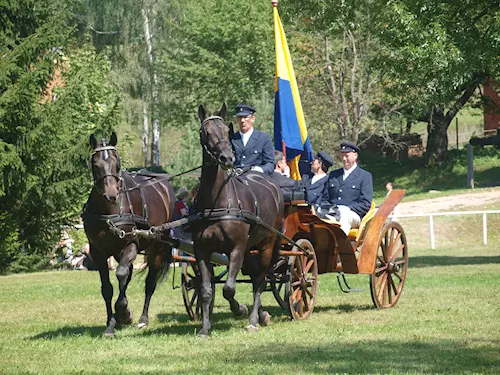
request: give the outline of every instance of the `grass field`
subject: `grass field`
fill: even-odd
[[[257,334],[248,334],[244,329],[248,321],[233,319],[218,286],[214,311],[214,331],[209,339],[198,339],[195,334],[200,324],[188,320],[179,289],[172,289],[172,272],[167,282],[158,287],[152,302],[149,329],[139,331],[134,325],[118,331],[115,339],[103,338],[105,311],[100,294],[99,278],[97,272],[65,271],[13,275],[0,277],[0,374],[189,374],[194,373],[229,374],[500,374],[500,235],[494,229],[500,226],[500,215],[491,215],[489,245],[482,246],[479,218],[468,217],[436,223],[437,250],[429,250],[427,224],[416,219],[402,219],[410,247],[410,266],[403,295],[395,309],[373,310],[369,292],[368,275],[349,276],[352,287],[365,287],[365,292],[346,295],[339,290],[334,274],[320,275],[316,306],[313,315],[307,321],[293,322],[278,308],[270,292],[265,295],[263,302],[273,316],[272,325],[261,329]],[[142,308],[144,275],[135,275],[129,289],[129,300],[137,318]],[[249,285],[240,284],[236,292],[242,303],[250,304]],[[179,285],[179,268],[175,275],[175,284]]]

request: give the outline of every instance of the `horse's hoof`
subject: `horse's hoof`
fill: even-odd
[[[147,327],[148,325],[148,319],[146,318],[141,317],[137,325],[137,326],[139,329],[143,329]]]
[[[131,309],[127,309],[128,315],[128,317],[124,319],[119,318],[117,322],[120,325],[124,326],[129,325],[133,323],[133,319],[134,317],[133,312]]]
[[[258,332],[258,327],[257,327],[253,325],[249,325],[246,327],[246,331],[249,333],[254,333]]]
[[[248,315],[248,309],[246,305],[242,304],[240,304],[239,307],[239,311],[235,314],[233,315],[237,318],[246,318]]]
[[[271,316],[267,311],[263,311],[259,316],[259,324],[262,326],[269,326],[271,322]]]
[[[114,329],[106,329],[106,330],[103,335],[106,338],[113,338],[115,337],[115,333]]]

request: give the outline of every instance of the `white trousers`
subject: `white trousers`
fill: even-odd
[[[341,225],[341,228],[345,233],[347,235],[352,227],[359,227],[361,220],[360,216],[355,212],[351,210],[348,206],[341,206],[343,205],[339,206],[338,207],[340,213],[340,217],[339,221]]]

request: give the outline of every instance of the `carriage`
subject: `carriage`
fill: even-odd
[[[393,190],[379,207],[372,204],[370,211],[365,215],[359,227],[351,229],[347,237],[341,229],[338,222],[323,219],[316,215],[314,208],[301,199],[290,199],[285,202],[284,232],[279,234],[281,238],[280,258],[269,271],[267,276],[268,290],[272,292],[278,304],[295,320],[303,320],[311,315],[315,304],[318,275],[336,271],[340,289],[346,293],[358,291],[349,287],[344,274],[369,274],[370,291],[374,306],[380,309],[389,308],[396,305],[401,295],[406,277],[408,262],[408,249],[404,230],[398,222],[388,219],[391,213],[404,196],[406,190]],[[187,313],[191,319],[196,320],[200,317],[200,308],[198,301],[200,279],[192,249],[192,242],[177,231],[173,233],[178,233],[177,246],[185,255],[173,255],[172,260],[181,264],[182,270],[182,294]],[[225,255],[214,252],[212,260],[213,264],[227,266],[229,261]],[[227,272],[227,268],[215,276],[215,283],[223,283],[223,279]],[[198,218],[192,218],[170,223],[171,228]],[[243,283],[248,280],[238,280]]]
[[[203,161],[195,214],[172,222],[173,194],[168,175],[122,173],[116,149],[116,136],[114,132],[108,146],[105,140],[98,144],[92,135],[90,143],[94,149],[91,158],[94,186],[82,216],[91,248],[91,255],[97,260],[108,317],[105,334],[114,335],[115,325],[131,324],[133,318],[126,296],[126,290],[132,274],[132,263],[140,250],[147,248],[149,272],[146,282],[146,298],[139,326],[147,326],[149,303],[159,277],[166,272],[171,261],[182,263],[182,291],[187,312],[192,319],[202,318],[202,328],[197,335],[210,335],[215,284],[225,278],[223,294],[235,316],[249,316],[248,331],[256,331],[259,325],[269,325],[271,315],[262,309],[260,294],[267,289],[271,290],[280,306],[294,319],[304,319],[311,315],[315,304],[318,274],[338,271],[339,285],[344,292],[351,291],[344,274],[369,274],[372,300],[377,309],[391,307],[398,302],[404,285],[408,264],[408,251],[405,234],[400,224],[387,218],[405,194],[405,190],[393,190],[378,209],[373,203],[357,229],[352,229],[346,236],[340,227],[340,223],[323,219],[317,216],[314,209],[303,200],[304,196],[285,197],[279,187],[261,173],[234,168],[234,155],[229,143],[234,129],[224,123],[226,108],[224,104],[219,114],[207,117],[202,106],[198,109],[201,123],[200,140],[203,150]],[[240,270],[249,275],[253,286],[254,302],[251,312],[234,298],[237,277]],[[111,254],[120,262],[116,274],[119,281],[120,292],[113,313],[111,304],[112,292],[106,261]],[[188,224],[193,240],[180,235],[179,228]],[[222,273],[214,274],[214,265],[228,266]],[[170,257],[171,246],[181,250],[183,254]]]

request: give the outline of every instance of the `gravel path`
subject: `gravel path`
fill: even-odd
[[[399,214],[409,214],[451,211],[473,211],[477,206],[493,205],[492,209],[500,209],[500,188],[494,188],[492,189],[485,189],[480,191],[449,196],[424,199],[424,200],[405,202],[403,197],[403,200],[398,206],[399,210]]]

